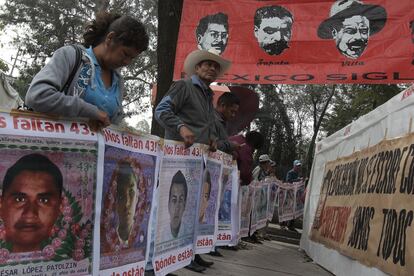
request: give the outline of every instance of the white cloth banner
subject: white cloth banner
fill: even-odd
[[[403,136],[412,132],[412,120],[414,116],[414,86],[411,86],[394,97],[384,104],[345,127],[339,131],[318,143],[315,148],[315,156],[309,181],[304,210],[303,232],[300,245],[315,262],[337,275],[385,275],[383,272],[376,268],[366,266],[357,261],[345,256],[334,250],[326,247],[309,239],[309,235],[318,205],[324,170],[327,162],[343,157],[351,155],[352,153],[375,145],[384,139],[390,139]]]

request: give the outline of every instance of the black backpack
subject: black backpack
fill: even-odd
[[[82,59],[82,50],[80,46],[76,45],[70,45],[75,49],[76,55],[76,61],[75,66],[74,66],[68,79],[62,89],[62,90],[65,94],[65,96],[68,92],[70,85],[71,84],[76,73],[81,63]]]

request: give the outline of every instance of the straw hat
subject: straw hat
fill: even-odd
[[[267,154],[264,154],[259,156],[259,160],[260,164],[262,162],[270,162],[271,160]]]
[[[184,65],[184,69],[185,73],[189,76],[193,75],[195,72],[195,66],[201,62],[201,61],[210,60],[217,62],[220,66],[220,71],[217,77],[220,77],[230,68],[231,62],[225,59],[218,55],[218,52],[213,49],[209,49],[208,51],[206,50],[195,50],[188,55],[185,60]]]

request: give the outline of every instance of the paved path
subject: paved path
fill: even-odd
[[[173,273],[182,276],[220,275],[227,276],[272,276],[289,275],[324,276],[333,275],[319,266],[315,264],[303,253],[298,250],[298,246],[274,241],[264,241],[263,244],[253,244],[247,243],[247,248],[236,251],[219,249],[225,257],[214,257],[207,255],[202,255],[204,259],[216,262],[213,266],[202,273],[203,274],[193,272],[186,269],[181,269]]]

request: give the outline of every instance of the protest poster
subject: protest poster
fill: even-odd
[[[301,182],[295,182],[295,213],[294,217],[297,218],[303,216],[304,207],[305,197],[305,185],[303,181],[299,181]]]
[[[250,224],[250,228],[249,230],[250,234],[254,233],[257,229],[258,221],[258,211],[260,207],[260,199],[261,195],[260,194],[261,186],[261,182],[259,181],[254,181],[248,186],[251,186],[254,191],[252,197],[252,207]]]
[[[232,239],[229,245],[234,246],[238,244],[241,237],[240,235],[241,213],[241,188],[239,184],[239,172],[236,160],[233,160],[232,169],[232,194],[231,219]]]
[[[148,245],[146,259],[145,257],[146,263],[146,270],[153,270],[152,261],[154,253],[155,245],[155,239],[157,222],[158,202],[158,192],[159,190],[157,186],[154,191],[153,200],[150,219],[149,226]]]
[[[212,152],[206,150],[204,151],[205,163],[205,168],[204,168],[202,185],[200,189],[200,194],[198,202],[198,214],[196,222],[196,234],[195,253],[199,254],[208,253],[213,249],[217,239],[219,203],[221,194],[222,180],[222,169],[224,153],[220,151]]]
[[[279,222],[287,221],[293,219],[295,215],[295,187],[296,186],[291,183],[280,183],[278,197],[279,197],[278,201],[279,205],[278,206],[278,210]]]
[[[195,240],[195,223],[198,214],[197,209],[203,172],[202,145],[196,144],[187,149],[182,142],[177,142],[165,140],[163,146],[163,156],[161,160],[159,178],[157,222],[154,253],[152,261],[154,270],[156,275],[163,275],[181,268],[189,264],[194,256],[193,247]]]
[[[103,176],[101,212],[97,211],[101,218],[100,241],[100,275],[108,275],[128,273],[135,275],[143,275],[145,268],[145,260],[148,236],[149,222],[154,189],[154,185],[157,181],[159,157],[159,138],[154,136],[147,136],[106,128],[103,132],[105,144],[103,166]]]
[[[241,200],[240,231],[240,237],[244,237],[248,236],[250,227],[251,214],[252,210],[252,204],[253,200],[254,192],[255,191],[251,184],[246,186],[241,186]]]
[[[266,226],[266,225],[268,218],[268,195],[269,183],[265,181],[261,181],[258,185],[257,195],[256,197],[258,201],[255,203],[256,209],[255,208],[257,224],[256,229],[260,229]]]
[[[268,214],[268,220],[271,221],[273,217],[274,212],[277,199],[278,192],[278,188],[281,182],[282,181],[280,181],[274,177],[270,178],[267,178],[265,181],[268,183],[269,187],[269,195]]]
[[[414,180],[414,135],[407,136],[390,140],[384,140],[375,145],[349,155],[326,163],[323,178],[318,205],[310,234],[311,239],[337,251],[370,267],[374,266],[391,275],[412,275],[414,271],[414,265],[412,261],[414,256],[414,248],[412,244],[414,240],[414,232],[412,228],[414,215],[413,206]]]
[[[268,84],[299,84],[376,83],[409,83],[414,80],[413,45],[412,35],[414,26],[413,22],[414,1],[410,0],[389,1],[385,0],[341,1],[290,0],[286,1],[267,1],[249,0],[239,1],[217,0],[184,0],[178,39],[175,58],[174,79],[184,78],[183,64],[187,55],[197,49],[211,50],[232,61],[232,67],[217,81],[225,83]],[[357,23],[354,14],[361,17]]]
[[[233,174],[233,169],[232,165],[233,161],[231,155],[225,154],[223,157],[222,182],[222,187],[220,195],[219,209],[218,216],[218,230],[217,237],[216,246],[220,246],[229,245],[233,239],[232,220],[235,224],[235,218],[233,214],[233,210],[237,205],[237,197],[235,203],[234,199]]]
[[[0,275],[88,275],[92,273],[94,198],[96,179],[98,145],[95,133],[90,131],[88,125],[82,122],[66,122],[37,116],[18,113],[0,113],[0,178],[2,182],[0,214]]]

